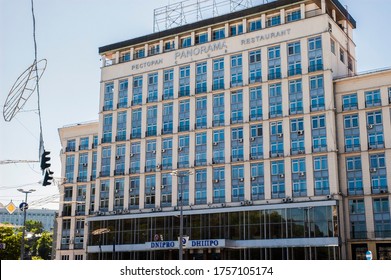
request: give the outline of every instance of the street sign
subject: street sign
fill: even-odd
[[[368,260],[372,260],[372,252],[368,250],[366,253],[366,259]]]
[[[9,214],[13,214],[16,210],[17,208],[13,202],[12,201],[5,207]]]
[[[28,204],[24,202],[22,202],[21,204],[20,202],[19,209],[22,211],[24,211],[28,209]]]

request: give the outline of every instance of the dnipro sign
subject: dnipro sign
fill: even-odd
[[[225,246],[225,240],[219,239],[214,239],[210,240],[189,240],[185,246],[187,248],[220,248]],[[177,241],[158,241],[156,242],[149,242],[145,243],[148,248],[156,250],[168,249],[172,249],[180,247]]]

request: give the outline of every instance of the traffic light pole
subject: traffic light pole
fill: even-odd
[[[36,190],[32,189],[26,191],[22,189],[18,189],[18,191],[24,193],[25,195],[25,205],[23,210],[24,212],[22,236],[21,243],[21,255],[20,259],[23,260],[24,260],[25,254],[25,241],[26,223],[26,218],[28,206],[27,203],[28,194],[33,192]]]

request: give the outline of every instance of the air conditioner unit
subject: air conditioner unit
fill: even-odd
[[[293,201],[292,198],[288,197],[286,198],[286,202],[292,202]]]
[[[297,133],[299,135],[303,135],[304,134],[304,130],[298,130]]]
[[[304,150],[300,150],[299,149],[298,154],[304,154],[306,152]]]
[[[366,127],[369,129],[373,129],[373,124],[370,124]]]
[[[151,190],[155,190],[155,187],[151,187]]]
[[[239,180],[240,182],[244,182],[244,178],[240,178]]]
[[[251,137],[250,140],[250,141],[254,142],[252,141],[255,141],[255,137]]]
[[[129,192],[133,192],[133,189],[131,188],[130,187]]]
[[[305,172],[300,172],[299,175],[300,176],[302,177],[305,176]]]
[[[243,142],[243,138],[241,138],[238,140],[241,144]]]
[[[88,164],[87,163],[83,163],[83,167],[87,167]]]
[[[115,157],[117,161],[118,160],[122,157],[117,155],[117,156]]]
[[[279,133],[277,134],[278,138],[282,138],[283,137],[283,133]]]
[[[183,149],[183,147],[179,147],[178,150],[178,151],[182,151]]]
[[[384,194],[389,192],[387,191],[389,190],[380,190],[380,193]]]
[[[333,198],[333,196],[332,195],[328,195],[325,197],[329,200]]]
[[[85,199],[86,199],[86,195],[83,195],[82,198]]]
[[[219,179],[215,179],[214,182],[215,183],[219,183],[220,180]]]
[[[286,176],[283,174],[279,174],[280,179],[281,178],[284,178]]]
[[[253,201],[249,200],[248,199],[245,203],[247,204],[245,205],[253,205]]]
[[[160,163],[159,165],[158,163],[156,166],[157,169],[160,169],[161,167]]]
[[[117,189],[116,188],[115,193],[119,193],[119,190]]]
[[[156,150],[153,150],[152,153],[155,154],[156,154]]]
[[[164,153],[167,151],[164,149],[162,149],[161,152]]]
[[[370,171],[372,173],[377,172],[377,168],[371,168]]]
[[[213,142],[213,146],[217,146],[218,144],[218,142]]]
[[[246,205],[245,201],[241,201],[240,204],[242,206]]]
[[[255,181],[256,179],[256,177],[251,177],[251,181]]]
[[[130,153],[130,157],[133,157],[135,155],[132,153]]]

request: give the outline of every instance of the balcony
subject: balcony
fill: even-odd
[[[368,145],[368,150],[380,149],[384,148],[384,141],[372,141],[374,142],[369,142]]]
[[[77,177],[77,182],[87,182],[87,176],[82,176],[84,177]]]
[[[295,148],[291,148],[291,155],[294,155],[305,154],[305,147],[293,147]]]
[[[172,126],[171,128],[165,128],[161,129],[161,134],[163,135],[168,134],[172,134],[173,132]]]
[[[254,113],[249,115],[249,120],[252,121],[262,120],[263,118],[263,114],[261,113]]]
[[[177,163],[177,168],[188,168],[189,166],[189,161],[182,161]]]
[[[319,63],[318,64],[314,64],[309,66],[308,68],[308,72],[312,72],[319,71],[323,70],[323,64]]]
[[[356,103],[350,103],[348,104],[344,104],[342,105],[342,109],[343,111],[356,110],[358,109],[358,104]]]
[[[125,175],[125,170],[123,169],[117,169],[115,170],[114,171],[114,176],[116,176]]]
[[[207,127],[207,123],[205,122],[199,122],[195,124],[195,129],[199,129],[206,128]]]
[[[126,135],[117,135],[115,138],[116,142],[122,141],[126,141]]]
[[[199,159],[194,161],[194,166],[206,166],[207,164],[207,160],[205,159]]]
[[[327,152],[327,145],[319,145],[317,146],[312,146],[312,152]]]
[[[189,131],[190,129],[190,125],[188,124],[186,125],[182,125],[178,126],[178,132],[180,132]]]
[[[222,126],[226,125],[225,124],[224,119],[216,119],[218,120],[213,120],[212,123],[213,127]]]
[[[255,153],[250,153],[250,160],[255,160],[264,158],[263,157],[263,153],[261,152],[253,152]]]
[[[86,150],[90,149],[89,148],[88,145],[79,145],[79,151]]]
[[[181,89],[180,91],[179,89],[178,96],[179,97],[190,96],[190,89]]]
[[[350,152],[359,151],[361,150],[361,146],[358,142],[358,144],[349,144],[345,145],[345,152]]]
[[[142,98],[134,98],[131,102],[131,106],[141,105],[142,103]]]
[[[110,171],[102,171],[99,173],[99,177],[110,177]]]
[[[288,76],[290,76],[301,75],[302,73],[302,69],[300,68],[292,68],[294,69],[289,69],[288,72]]]
[[[231,81],[230,86],[231,88],[235,87],[239,87],[243,86],[243,82],[242,80],[238,80],[236,81]]]
[[[384,185],[380,186],[372,186],[372,194],[388,194],[388,189],[387,185]]]
[[[157,134],[157,130],[155,129],[150,129],[145,132],[145,137],[147,137],[156,136]]]
[[[244,156],[242,155],[232,155],[231,158],[231,162],[245,161],[244,160]]]
[[[136,168],[129,168],[129,174],[139,174],[140,172],[140,168],[138,167]]]
[[[156,172],[157,168],[156,165],[149,165],[145,166],[145,172]]]
[[[75,152],[75,150],[76,150],[74,146],[70,146],[66,147],[65,151],[68,152]]]
[[[225,89],[224,82],[216,82],[218,83],[213,83],[212,88],[212,90],[220,90]]]
[[[113,110],[113,105],[112,104],[110,105],[104,105],[102,109],[102,111],[109,111]]]
[[[107,143],[111,143],[112,139],[112,137],[110,136],[105,136],[101,138],[101,142],[102,144]]]
[[[269,152],[270,159],[271,158],[282,157],[284,157],[284,151],[282,150],[273,150]]]
[[[282,79],[281,78],[281,74],[280,72],[277,72],[273,73],[269,73],[268,76],[268,80]]]
[[[205,85],[201,85],[203,86],[196,86],[195,94],[196,92],[196,94],[205,93],[207,92],[207,86]]]
[[[256,76],[254,77],[250,77],[249,80],[249,84],[260,83],[262,82],[262,76]]]
[[[127,102],[121,102],[117,104],[117,109],[126,108],[127,108]]]
[[[234,117],[230,119],[230,123],[232,124],[241,123],[243,122],[243,117],[241,116],[237,116],[239,117]]]
[[[158,102],[158,99],[157,95],[155,96],[148,96],[146,100],[147,104],[148,103]]]
[[[172,100],[173,98],[173,94],[171,93],[164,93],[162,96],[162,100]]]
[[[130,139],[137,139],[141,138],[141,132],[139,133],[134,133],[130,134]]]
[[[213,157],[212,160],[212,164],[216,164],[225,163],[225,158],[223,157]]]

